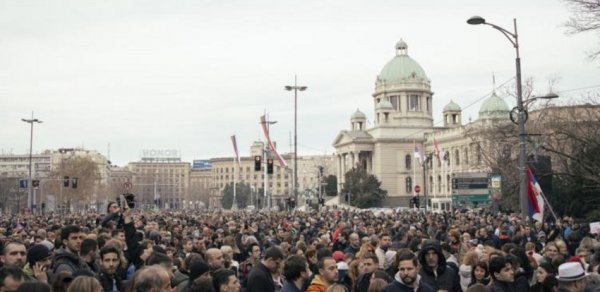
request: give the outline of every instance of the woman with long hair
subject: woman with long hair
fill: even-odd
[[[471,281],[469,285],[468,284],[469,287],[479,283],[479,284],[488,285],[490,281],[489,274],[488,266],[486,262],[480,261],[475,264],[475,265],[472,270],[471,275]]]

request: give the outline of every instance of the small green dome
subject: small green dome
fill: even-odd
[[[394,108],[392,104],[387,100],[385,100],[385,99],[378,103],[375,109],[378,110],[394,110]]]
[[[452,100],[443,108],[444,113],[446,111],[461,111],[461,107]]]
[[[480,108],[479,114],[480,118],[499,117],[508,117],[508,114],[510,111],[508,104],[500,97],[493,91],[492,95],[483,102]]]
[[[418,78],[428,80],[428,78],[423,69],[415,60],[408,56],[407,52],[408,46],[402,39],[395,45],[396,52],[396,56],[385,65],[379,74],[378,79],[387,82],[397,82],[408,79]]]
[[[353,113],[351,117],[352,120],[365,119],[366,119],[366,115],[357,108],[356,112]]]

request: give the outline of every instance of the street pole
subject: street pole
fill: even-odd
[[[29,159],[29,166],[28,187],[28,191],[27,208],[32,209],[32,186],[32,151],[33,131],[33,127],[34,123],[41,123],[43,122],[37,119],[34,119],[34,115],[32,111],[31,118],[32,119],[21,119],[22,121],[30,124],[30,138]]]
[[[285,86],[285,89],[288,91],[294,90],[294,166],[293,183],[293,187],[294,199],[297,203],[298,199],[298,172],[297,159],[298,155],[297,150],[297,92],[306,90],[308,88],[305,86],[297,86],[297,77],[295,74],[294,86]]]
[[[529,216],[527,194],[526,160],[526,149],[525,138],[527,134],[525,129],[526,117],[525,110],[523,106],[521,71],[521,63],[519,51],[519,46],[517,30],[517,23],[516,19],[513,19],[514,27],[514,32],[511,32],[503,28],[485,21],[485,19],[479,16],[473,16],[467,20],[467,24],[476,25],[483,24],[491,26],[502,33],[512,44],[516,51],[516,60],[515,58],[516,68],[517,96],[518,126],[519,136],[519,159],[518,163],[519,173],[519,199],[522,219],[524,220]]]

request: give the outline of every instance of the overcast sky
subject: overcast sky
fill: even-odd
[[[284,90],[284,85],[293,85],[295,73],[300,84],[309,88],[298,97],[298,147],[300,155],[333,153],[332,142],[340,130],[349,128],[349,117],[358,107],[372,120],[374,82],[381,69],[395,54],[394,45],[401,37],[408,45],[408,54],[423,67],[432,84],[435,121],[439,123],[442,107],[452,99],[464,108],[463,121],[476,117],[481,102],[465,107],[491,92],[493,71],[498,85],[512,79],[515,71],[514,50],[501,34],[490,27],[469,25],[464,21],[473,15],[481,15],[490,22],[512,30],[512,19],[517,17],[524,77],[534,77],[537,95],[548,91],[548,79],[561,77],[556,88],[564,102],[580,96],[584,87],[600,85],[600,62],[592,63],[585,55],[599,43],[593,34],[567,36],[562,25],[571,14],[562,0],[458,1],[323,1],[229,1],[169,1],[129,0],[99,1],[1,0],[0,8],[0,152],[26,154],[29,147],[29,126],[20,119],[29,118],[32,110],[43,123],[35,126],[33,152],[64,147],[83,147],[107,153],[109,143],[111,160],[119,165],[138,160],[142,149],[178,149],[186,161],[234,155],[229,138],[235,132],[242,155],[248,155],[250,143],[262,137],[258,122],[265,110],[277,123],[270,129],[282,152],[288,152],[293,134],[293,93]]]

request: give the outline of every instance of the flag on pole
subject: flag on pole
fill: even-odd
[[[279,162],[280,167],[284,167],[283,168],[287,167],[287,164],[283,158],[277,151],[269,136],[269,134],[267,128],[267,122],[265,118],[265,114],[260,117],[260,123],[264,134],[270,149],[272,153],[276,157]]]
[[[529,214],[533,219],[543,223],[544,200],[543,197],[543,192],[539,184],[529,168],[527,166],[528,191]]]
[[[416,161],[419,165],[423,165],[422,164],[420,153],[418,148],[415,144],[414,151],[414,157]]]
[[[231,139],[233,146],[236,157],[236,161],[237,161],[238,168],[241,168],[241,161],[238,150],[237,146],[236,137],[237,136],[233,135],[232,134]]]
[[[440,162],[442,159],[441,154],[441,150],[438,142],[435,138],[435,136],[433,136],[434,149],[434,153],[437,157]]]

